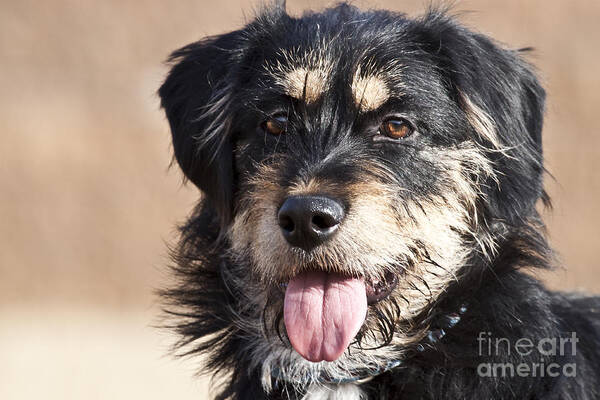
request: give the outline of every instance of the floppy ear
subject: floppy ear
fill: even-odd
[[[424,19],[433,53],[437,56],[457,101],[473,129],[474,137],[486,151],[498,172],[497,177],[498,183],[491,180],[485,183],[482,188],[488,199],[486,203],[492,216],[503,219],[512,224],[524,221],[534,212],[535,203],[541,197],[545,197],[542,185],[543,162],[541,138],[545,98],[545,93],[531,67],[521,56],[521,52],[504,49],[485,36],[471,32],[444,15],[433,13]]]
[[[205,193],[207,202],[216,211],[222,226],[228,225],[232,215],[233,177],[233,162],[231,138],[232,98],[235,88],[236,82],[232,77],[237,64],[241,45],[240,32],[236,31],[228,34],[208,39],[188,45],[174,52],[169,59],[173,66],[158,93],[170,125],[175,157],[186,177]]]

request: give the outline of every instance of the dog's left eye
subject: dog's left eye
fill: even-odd
[[[414,132],[414,128],[412,124],[406,120],[401,118],[393,118],[385,120],[380,126],[378,133],[394,139],[401,139],[405,138],[409,136]]]
[[[276,136],[281,134],[285,132],[287,125],[288,120],[285,116],[281,115],[282,116],[277,116],[271,117],[262,123],[261,127],[265,132]]]

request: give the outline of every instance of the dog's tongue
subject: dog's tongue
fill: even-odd
[[[327,361],[334,361],[342,355],[363,324],[367,309],[367,303],[365,285],[362,279],[348,278],[335,273],[317,272],[305,272],[291,279],[286,289],[284,307],[284,319],[288,336],[293,347],[301,356],[312,362]]]

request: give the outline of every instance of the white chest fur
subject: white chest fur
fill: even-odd
[[[362,391],[358,385],[351,383],[346,384],[332,385],[311,385],[302,400],[367,400],[366,394]]]

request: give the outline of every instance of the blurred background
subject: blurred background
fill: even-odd
[[[158,398],[204,399],[208,392],[207,379],[192,376],[200,360],[177,361],[167,355],[170,333],[153,328],[160,308],[152,290],[166,283],[166,243],[173,242],[176,224],[184,219],[199,195],[196,189],[184,186],[177,168],[168,168],[171,159],[170,134],[155,93],[167,71],[163,63],[170,51],[202,37],[235,29],[250,19],[258,3],[250,0],[191,1],[127,0],[84,1],[66,0],[1,0],[0,11],[0,399],[103,399]],[[537,50],[531,58],[538,68],[549,95],[544,141],[547,167],[555,178],[545,180],[556,207],[545,214],[551,240],[566,267],[544,277],[551,287],[600,292],[599,252],[600,138],[598,123],[600,100],[600,1],[594,0],[561,1],[557,0],[456,1],[462,22],[512,47],[534,46]],[[358,6],[396,9],[415,15],[423,11],[428,1],[355,1]],[[314,0],[287,0],[291,13],[332,3]]]

